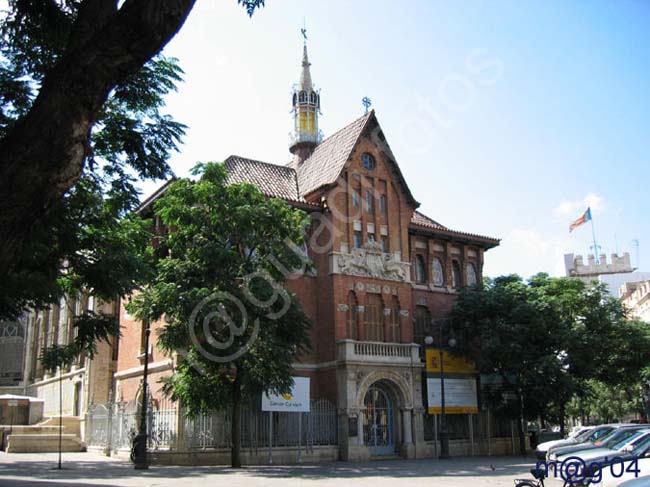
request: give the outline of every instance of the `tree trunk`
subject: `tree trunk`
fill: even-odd
[[[524,409],[524,401],[523,392],[520,391],[519,398],[520,407],[519,410],[519,417],[517,423],[517,428],[519,440],[519,447],[521,455],[526,455],[526,450],[525,431],[524,424],[525,420]]]
[[[565,404],[563,401],[560,405],[560,433],[564,439],[565,436],[565,431],[566,413]]]
[[[238,376],[237,375],[233,383],[232,398],[232,410],[231,433],[232,442],[231,455],[231,463],[233,468],[241,468],[241,405],[242,401],[241,394],[241,384]]]
[[[33,227],[46,216],[48,211],[75,183],[81,176],[89,149],[90,130],[110,92],[117,83],[138,71],[145,63],[159,52],[181,27],[196,0],[126,0],[118,11],[115,2],[85,0],[82,4],[67,48],[50,72],[44,77],[41,88],[29,112],[11,129],[0,143],[0,249],[0,278],[12,269]]]

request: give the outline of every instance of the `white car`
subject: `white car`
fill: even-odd
[[[567,438],[563,439],[554,440],[541,443],[536,446],[535,453],[536,457],[541,460],[545,460],[547,451],[551,448],[562,444],[569,445],[575,443],[577,443],[576,439],[588,431],[592,430],[596,426],[586,426],[576,430],[572,431]]]
[[[630,461],[625,462],[603,467],[600,473],[600,480],[597,482],[591,482],[589,487],[616,487],[624,481],[650,475],[650,458],[642,458],[637,460],[635,465]],[[634,472],[637,468],[640,472]],[[631,471],[626,471],[627,468]]]

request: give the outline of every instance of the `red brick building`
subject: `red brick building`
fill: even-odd
[[[327,398],[337,406],[339,417],[339,454],[342,459],[363,458],[374,455],[399,454],[405,457],[425,457],[423,367],[420,350],[426,336],[434,334],[431,321],[446,316],[459,288],[481,281],[485,252],[500,242],[496,239],[450,229],[417,211],[419,205],[403,176],[373,110],[323,140],[318,129],[320,94],[313,88],[305,46],[300,81],[292,97],[296,128],[290,150],[295,158],[287,165],[278,165],[231,155],[225,162],[231,183],[251,182],[269,197],[279,198],[312,214],[313,225],[308,252],[316,271],[288,281],[287,287],[296,294],[313,323],[312,332],[313,352],[294,366],[296,375],[311,377],[311,398]],[[139,388],[144,357],[142,325],[131,320],[122,307],[121,320],[124,332],[119,350],[116,397],[127,400],[134,398]],[[157,380],[171,370],[173,357],[163,357],[154,347],[149,352],[151,383],[157,396]],[[156,199],[157,193],[142,204],[144,209]]]

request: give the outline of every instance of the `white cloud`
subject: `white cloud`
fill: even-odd
[[[573,216],[576,218],[588,207],[596,211],[604,209],[604,199],[596,193],[591,192],[585,196],[582,200],[566,200],[560,203],[554,210],[555,214],[562,217],[567,216]]]
[[[535,230],[529,229],[513,229],[509,236],[509,239],[511,243],[526,251],[527,255],[538,257],[547,254],[547,253],[551,247],[550,243],[542,238]]]

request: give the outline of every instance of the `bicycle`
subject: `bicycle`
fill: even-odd
[[[515,487],[545,487],[544,480],[547,476],[547,472],[543,469],[534,468],[530,470],[530,471],[534,478],[535,479],[514,479]],[[588,479],[576,481],[571,481],[570,479],[564,481],[563,487],[577,487],[586,485],[590,485]]]

